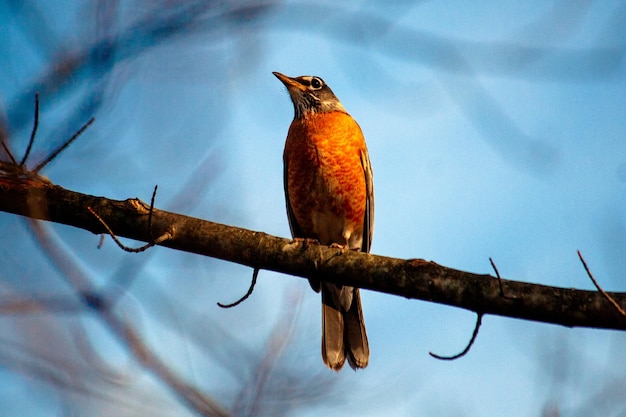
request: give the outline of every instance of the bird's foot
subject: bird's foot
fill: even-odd
[[[348,246],[349,245],[343,245],[336,243],[331,243],[333,244],[329,245],[329,248],[334,249],[339,249],[339,252],[338,250],[337,255],[340,255],[345,253],[349,251],[350,250]]]

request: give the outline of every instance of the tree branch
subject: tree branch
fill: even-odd
[[[301,277],[315,277],[331,282],[463,308],[482,314],[491,314],[574,327],[590,327],[626,330],[626,320],[599,292],[561,288],[501,279],[501,285],[508,297],[501,296],[498,280],[491,276],[460,271],[419,259],[404,260],[350,251],[345,253],[325,246],[300,243],[259,232],[224,225],[187,216],[153,209],[151,222],[152,234],[158,236],[168,232],[173,236],[159,245],[221,259],[256,268],[270,270]],[[151,242],[149,222],[150,206],[137,199],[118,201],[79,193],[33,178],[0,177],[0,210],[29,217],[78,227],[98,234],[106,232],[103,226],[86,208],[91,206],[117,235],[145,242]],[[619,305],[626,306],[626,293],[608,293]]]

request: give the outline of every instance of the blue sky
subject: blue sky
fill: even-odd
[[[39,134],[33,158],[40,158],[93,114],[97,121],[83,137],[43,172],[56,184],[76,191],[118,199],[139,197],[148,202],[154,184],[159,184],[157,207],[280,236],[289,236],[282,186],[282,149],[293,110],[286,91],[270,72],[322,76],[364,130],[374,170],[376,205],[373,253],[402,258],[424,258],[456,269],[491,274],[490,256],[505,278],[564,287],[593,288],[575,254],[580,249],[605,290],[624,291],[626,266],[626,90],[624,2],[503,2],[401,2],[395,5],[356,1],[343,6],[287,2],[233,26],[206,25],[115,60],[106,77],[84,75],[68,80],[65,91],[42,94]],[[158,248],[141,255],[124,254],[109,241],[98,251],[98,238],[84,231],[56,225],[51,227],[79,265],[99,284],[131,277],[132,284],[117,308],[136,324],[151,347],[179,373],[229,408],[251,372],[235,358],[258,358],[287,316],[296,314],[295,329],[276,367],[332,384],[328,396],[294,408],[296,415],[494,416],[547,416],[557,408],[562,416],[619,415],[624,409],[623,398],[611,391],[626,384],[625,335],[619,332],[564,327],[486,316],[478,338],[469,355],[452,363],[433,360],[427,353],[453,354],[463,349],[471,334],[476,316],[464,310],[365,291],[362,298],[372,353],[369,368],[359,372],[326,373],[319,354],[320,320],[319,296],[308,289],[307,281],[262,270],[254,295],[235,310],[221,311],[214,303],[234,300],[246,291],[251,273],[247,268]],[[71,409],[84,414],[132,415],[147,406],[143,398],[158,398],[155,414],[189,412],[158,383],[143,374],[97,319],[86,314],[76,317],[40,316],[2,318],[1,377],[8,381],[0,396],[11,415],[56,415]],[[20,11],[11,1],[0,5],[3,21],[2,111],[15,149],[25,148],[33,116],[27,93],[60,54],[87,47],[101,34],[120,32],[145,15],[167,13],[173,5],[133,1],[114,8],[65,1],[54,7],[34,1]],[[25,364],[77,350],[76,328],[83,329],[93,352],[121,373],[135,375],[120,386],[93,384],[127,405],[117,408],[111,402],[48,386],[15,360],[16,346],[28,347]],[[0,213],[0,226],[5,236],[1,258],[4,294],[71,294],[21,219]],[[69,368],[93,373],[93,362],[68,354],[61,361]],[[219,345],[216,327],[227,333],[229,342]],[[100,25],[112,11],[115,24]]]

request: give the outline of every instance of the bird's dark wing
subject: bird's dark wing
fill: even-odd
[[[288,188],[288,162],[287,158],[284,158],[284,170],[283,174],[284,186],[284,190],[286,206],[287,215],[291,233],[293,238],[305,238],[301,229],[296,220],[295,215],[291,206]]]
[[[373,236],[374,222],[374,195],[373,174],[367,150],[366,148],[362,150],[360,158],[364,173],[366,189],[366,209],[364,218],[363,239],[361,250],[363,252],[369,252],[370,250]]]
[[[290,203],[290,199],[288,187],[288,162],[287,158],[284,158],[284,171],[283,175],[284,183],[284,190],[286,206],[287,215],[291,233],[293,238],[306,238],[303,233],[301,228],[297,222],[294,212]],[[309,283],[311,287],[314,291],[319,292],[321,288],[319,280],[310,278]]]

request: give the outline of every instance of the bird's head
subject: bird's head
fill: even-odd
[[[292,78],[278,72],[272,72],[286,87],[290,95],[294,108],[295,114],[294,118],[299,118],[316,113],[321,112],[341,111],[347,113],[343,105],[324,81],[320,77],[314,76],[301,76]]]

